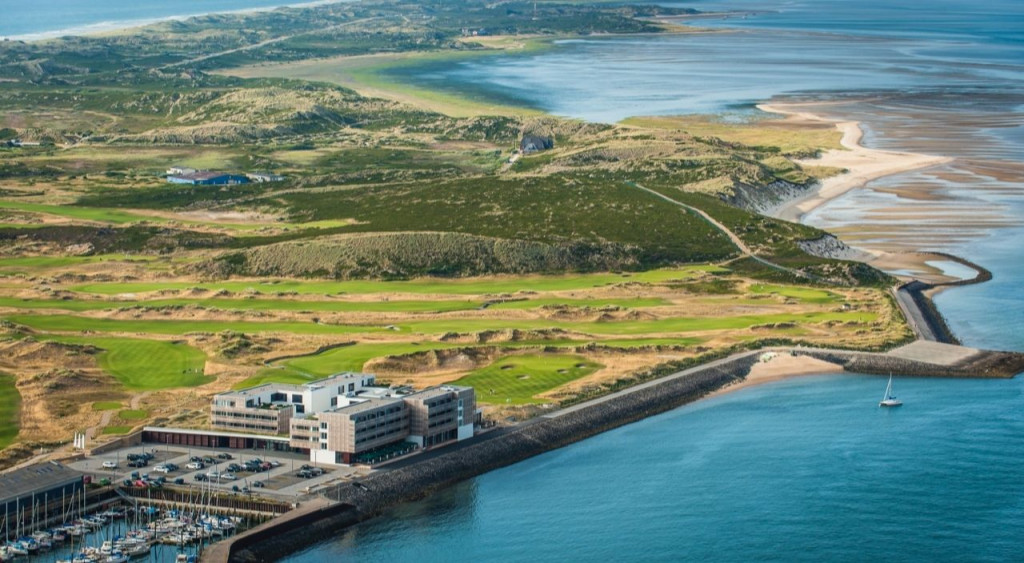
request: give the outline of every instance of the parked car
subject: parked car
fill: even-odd
[[[242,466],[236,463],[232,463],[227,466],[228,471],[233,472],[237,472],[242,470]]]
[[[310,478],[313,476],[311,472],[309,470],[303,469],[296,473],[296,476],[300,478]]]
[[[107,486],[111,484],[111,480],[108,478],[104,478],[100,479],[99,484],[101,486]]]
[[[172,482],[176,485],[183,485],[186,483],[185,482],[184,478],[180,477],[178,477]]]
[[[265,486],[265,482],[263,481],[254,481],[252,485],[255,488],[264,488]]]
[[[221,473],[220,478],[224,480],[237,480],[238,478],[234,473],[230,472],[226,472],[222,474]]]
[[[204,456],[202,459],[203,462],[207,464],[213,464],[218,462],[213,458],[214,457],[209,456]]]
[[[115,461],[105,461],[102,463],[102,467],[108,469],[115,469],[118,467],[118,463]]]
[[[233,459],[233,455],[226,453],[221,453],[217,454],[217,457],[224,460],[228,460]]]
[[[206,477],[213,479],[217,479],[221,477],[221,473],[215,469],[214,469],[212,470],[211,470],[206,473]]]
[[[132,461],[130,461],[128,465],[131,467],[139,468],[144,467],[148,465],[147,461],[143,459],[136,459]]]
[[[204,474],[200,473],[194,475],[194,480],[201,482],[203,481],[207,481],[208,477]]]
[[[311,476],[316,477],[324,474],[325,472],[323,469],[314,467],[315,468],[310,469],[309,472]]]
[[[306,464],[305,464],[301,466],[300,469],[305,470],[309,470],[313,469],[313,466]]]
[[[202,458],[198,456],[192,456],[189,461],[192,462],[202,462]]]
[[[192,470],[200,470],[205,468],[205,464],[201,461],[193,461],[186,465],[186,468]]]
[[[165,465],[158,465],[152,469],[154,471],[162,473],[167,473],[171,470]]]
[[[272,468],[276,468],[281,466],[281,463],[275,460],[271,460],[269,463]]]
[[[137,471],[135,471],[131,473],[130,477],[132,480],[136,480],[140,478],[140,473]]]
[[[168,471],[176,471],[180,469],[180,467],[176,464],[168,462],[168,463],[163,464],[170,470]]]

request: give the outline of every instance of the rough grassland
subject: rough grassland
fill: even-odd
[[[15,379],[9,375],[0,373],[0,449],[7,447],[16,439],[19,431],[19,417],[21,398],[15,384]]]
[[[118,401],[102,401],[93,403],[92,408],[95,411],[103,411],[118,410],[122,408],[122,403]]]
[[[356,294],[399,293],[434,295],[484,295],[533,291],[538,292],[579,290],[619,283],[652,283],[689,279],[706,272],[721,273],[729,271],[714,265],[696,265],[684,267],[632,273],[605,273],[558,275],[534,275],[510,277],[500,276],[456,279],[426,278],[407,281],[384,281],[366,280],[330,281],[263,280],[211,282],[207,283],[173,282],[101,283],[79,285],[71,288],[75,292],[109,295],[132,293],[144,293],[164,290],[197,288],[217,291],[274,293],[283,292],[326,295],[347,293]]]
[[[517,404],[540,403],[551,402],[535,396],[592,373],[603,366],[579,356],[567,355],[514,355],[502,359],[484,368],[479,369],[456,381],[455,384],[471,386],[477,390],[478,401],[484,403]]]
[[[203,352],[183,343],[125,338],[93,337],[53,337],[49,339],[68,343],[93,345],[103,350],[98,356],[99,365],[127,388],[135,390],[151,390],[198,386],[213,381],[213,377],[205,377],[203,373],[206,357]]]

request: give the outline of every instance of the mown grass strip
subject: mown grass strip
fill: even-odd
[[[225,331],[252,333],[267,333],[318,334],[329,335],[378,333],[388,331],[435,335],[452,332],[465,333],[508,329],[531,330],[560,329],[596,335],[628,336],[633,335],[680,334],[697,332],[748,328],[753,326],[786,323],[800,324],[830,322],[867,323],[877,319],[877,314],[869,312],[835,312],[784,313],[725,317],[685,317],[648,320],[634,320],[599,322],[578,322],[536,319],[452,319],[412,321],[393,326],[341,325],[295,322],[196,321],[100,319],[67,315],[13,315],[6,317],[9,321],[43,331],[62,332],[142,333],[168,335],[182,335],[190,333],[215,333]]]
[[[119,418],[126,421],[138,420],[142,420],[148,417],[149,415],[148,411],[139,409],[136,410],[127,409],[119,411],[118,415]]]
[[[0,450],[4,449],[15,441],[19,432],[21,397],[17,389],[14,376],[0,372]]]
[[[199,386],[215,380],[203,374],[206,358],[203,352],[184,343],[130,338],[40,336],[47,339],[72,344],[93,345],[102,350],[97,357],[100,367],[110,374],[129,390],[155,390]]]
[[[679,268],[653,270],[633,273],[604,273],[545,276],[485,277],[452,279],[440,278],[422,278],[406,281],[378,281],[372,280],[320,281],[275,280],[210,282],[206,283],[170,282],[104,283],[85,284],[72,287],[71,291],[102,295],[134,294],[168,290],[182,290],[194,288],[216,291],[224,290],[236,293],[249,292],[269,293],[284,292],[325,295],[342,293],[361,294],[394,293],[449,295],[482,295],[512,293],[523,291],[545,292],[579,290],[626,282],[654,283],[691,279],[705,273],[727,273],[727,269],[712,265],[696,265]]]
[[[546,354],[544,355],[520,355],[508,356],[455,381],[456,384],[471,386],[476,389],[479,402],[497,404],[525,404],[551,402],[536,396],[592,373],[603,366],[579,356]]]
[[[122,408],[122,403],[118,401],[102,401],[93,403],[92,410],[100,412],[103,411],[118,410]]]

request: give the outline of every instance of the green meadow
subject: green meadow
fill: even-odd
[[[19,433],[19,417],[21,397],[16,387],[14,377],[0,372],[0,450],[13,443]]]
[[[545,403],[551,401],[535,397],[540,394],[595,372],[601,365],[579,356],[569,355],[548,355],[516,355],[503,358],[486,367],[476,370],[454,382],[460,385],[472,386],[476,389],[478,402],[496,404],[516,404]]]

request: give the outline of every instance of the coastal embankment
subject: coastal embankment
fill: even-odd
[[[742,352],[524,422],[484,434],[455,446],[423,453],[403,463],[375,473],[359,481],[339,484],[321,493],[318,506],[295,512],[288,520],[273,521],[214,547],[204,557],[204,561],[223,562],[271,561],[337,534],[344,528],[377,515],[396,504],[418,499],[435,491],[482,474],[695,401],[716,392],[722,392],[795,374],[840,371],[874,374],[897,374],[932,377],[1011,377],[1024,370],[1024,354],[985,351],[937,343],[919,341],[886,353],[872,353],[814,348],[786,347]],[[751,376],[762,364],[785,363],[784,369],[768,369],[758,377]]]

